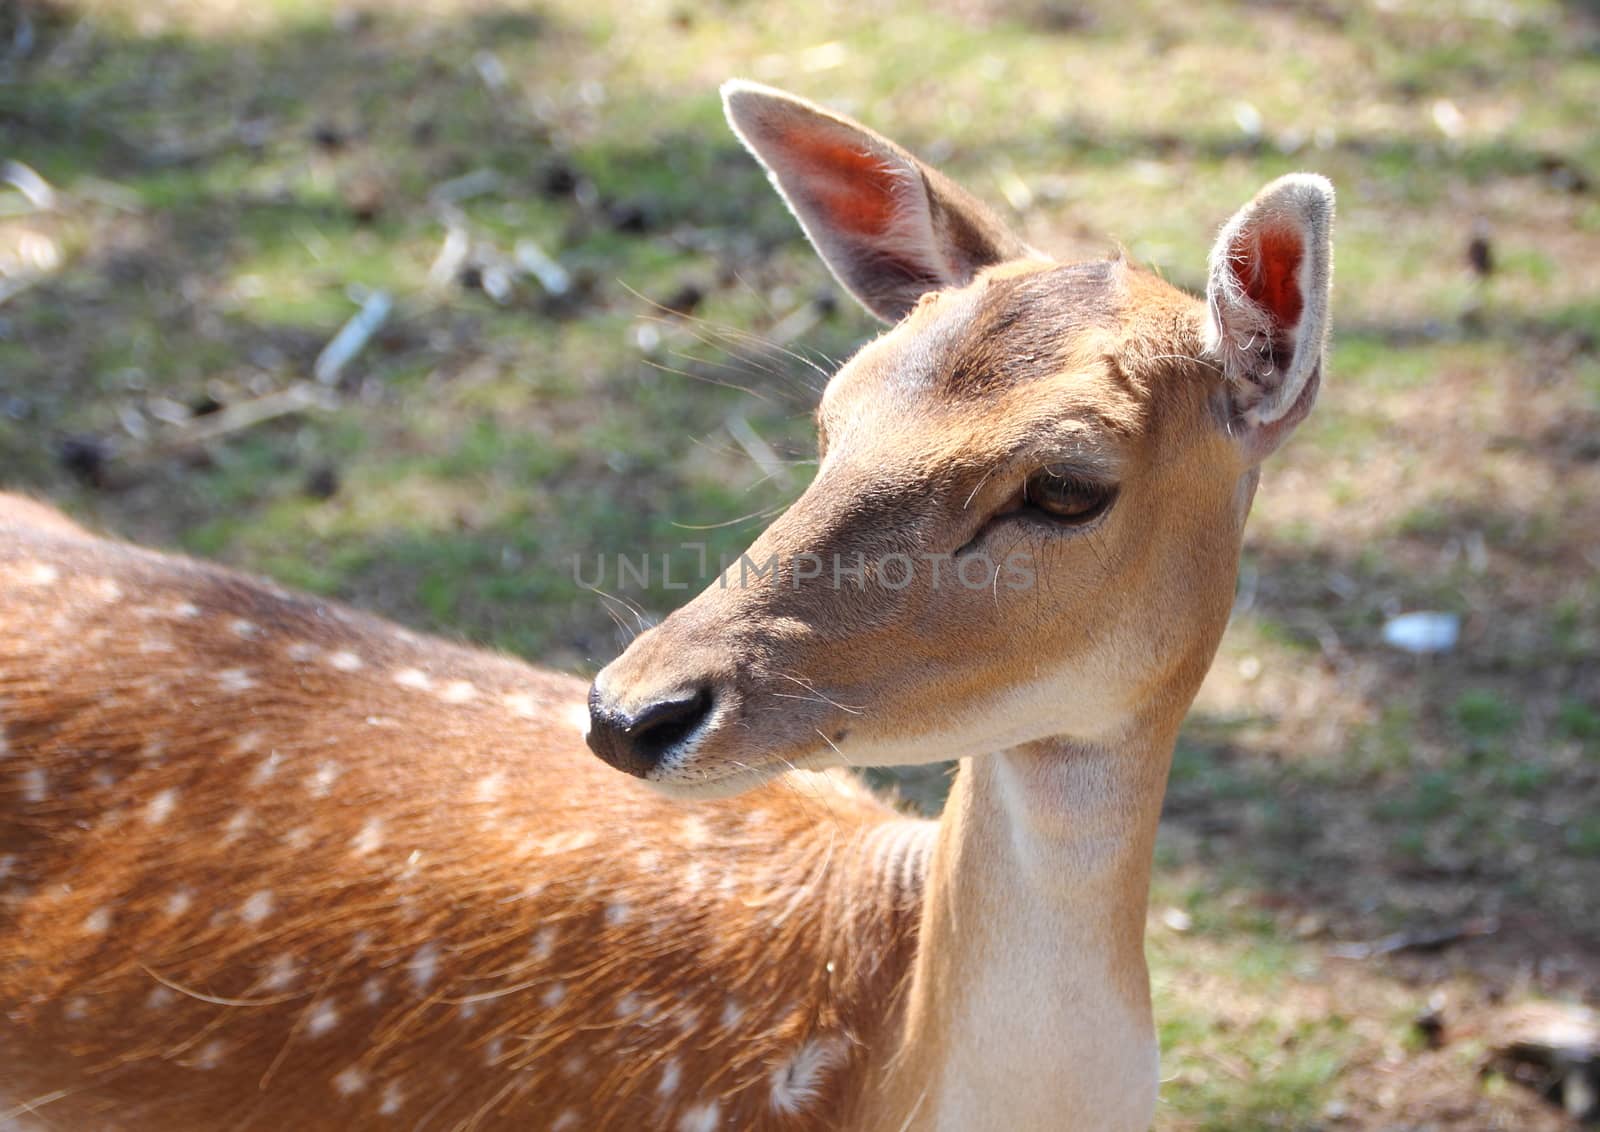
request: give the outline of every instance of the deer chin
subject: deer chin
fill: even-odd
[[[1113,743],[1128,730],[1133,712],[1122,699],[1105,690],[1104,682],[1082,664],[1068,663],[1032,681],[1002,689],[962,708],[926,712],[921,718],[943,722],[944,727],[895,730],[856,726],[830,751],[841,765],[860,768],[927,764],[1008,749],[1047,738],[1066,737],[1085,744]]]
[[[790,757],[773,754],[750,754],[738,760],[706,760],[702,763],[692,755],[682,761],[665,764],[643,780],[651,789],[668,798],[687,801],[726,798],[749,792],[791,772],[816,772],[847,765],[834,751],[823,748]]]
[[[837,743],[827,738],[826,721],[814,720],[803,712],[780,719],[750,720],[732,709],[718,715],[704,732],[666,757],[644,780],[653,789],[670,797],[684,799],[724,798],[753,790],[772,780],[797,771],[823,771],[852,765]]]

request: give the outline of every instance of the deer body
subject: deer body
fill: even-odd
[[[1059,266],[1030,251],[962,190],[871,131],[779,92],[733,84],[728,114],[842,282],[895,326],[832,380],[819,411],[822,457],[815,482],[750,552],[778,566],[763,585],[717,584],[639,639],[586,690],[575,680],[436,640],[221,569],[92,537],[37,503],[0,495],[0,1097],[0,1117],[71,1129],[330,1128],[776,1130],[1141,1130],[1153,1119],[1158,1063],[1141,939],[1152,851],[1172,742],[1223,631],[1258,464],[1309,409],[1318,387],[1327,298],[1330,191],[1318,178],[1290,178],[1269,187],[1222,231],[1204,304],[1122,261]],[[963,765],[938,823],[906,819],[838,768],[959,757]],[[869,562],[856,585],[812,585],[824,556]],[[980,581],[942,590],[919,560]]]
[[[819,775],[745,799],[683,804],[663,799],[595,761],[572,718],[586,691],[580,682],[424,637],[210,568],[111,543],[8,525],[0,504],[0,621],[7,633],[0,687],[5,746],[0,776],[0,1096],[48,1128],[827,1128],[847,1101],[848,1067],[881,1041],[913,947],[927,823],[907,821],[851,784]]]

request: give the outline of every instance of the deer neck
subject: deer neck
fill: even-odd
[[[1086,746],[1055,738],[964,761],[941,824],[928,880],[902,1046],[886,1091],[903,1115],[887,1127],[940,1129],[1146,1129],[1154,1112],[1158,1053],[1151,1015],[1143,938],[1152,854],[1173,739],[1171,727],[1108,746]]]

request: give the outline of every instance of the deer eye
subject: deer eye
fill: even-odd
[[[1022,508],[1040,513],[1041,517],[1063,524],[1077,526],[1085,525],[1106,512],[1114,501],[1117,493],[1115,486],[1083,477],[1066,468],[1047,467],[1036,472],[1025,481],[1022,490]]]

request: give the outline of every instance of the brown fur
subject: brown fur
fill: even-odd
[[[888,850],[920,841],[916,828],[855,787],[820,778],[772,786],[740,802],[670,803],[595,761],[562,711],[584,700],[580,682],[436,640],[208,566],[80,536],[14,496],[0,500],[0,1013],[0,1113],[33,1103],[34,1120],[58,1128],[530,1128],[672,1128],[697,1105],[716,1102],[727,1128],[825,1129],[860,1078],[848,1070],[874,1048],[914,948],[920,851],[898,857]],[[801,1114],[773,1110],[774,1080],[808,1041],[826,1043],[831,1059]],[[429,690],[395,682],[407,669],[427,674]],[[330,663],[342,653],[361,662],[353,672]],[[669,1064],[679,1084],[660,1092]]]

